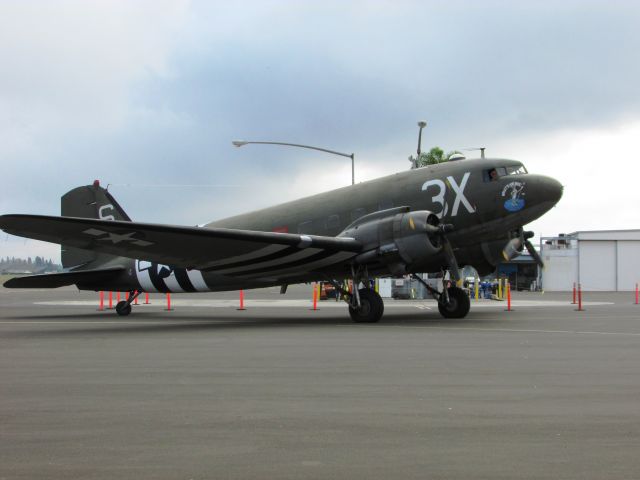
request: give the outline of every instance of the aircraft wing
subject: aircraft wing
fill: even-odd
[[[328,256],[334,253],[342,253],[338,257],[345,259],[356,255],[361,251],[362,245],[353,238],[332,237],[219,228],[193,227],[81,218],[32,215],[2,215],[0,219],[0,228],[9,234],[120,256],[191,269],[206,270],[223,270],[226,265],[250,264],[252,257],[259,258],[262,262],[270,256],[275,258],[306,249],[318,250],[313,255]]]

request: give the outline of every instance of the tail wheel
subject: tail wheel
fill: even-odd
[[[384,304],[379,294],[372,290],[368,289],[361,289],[358,291],[360,298],[360,307],[356,308],[350,305],[348,310],[353,321],[357,323],[374,323],[380,320],[384,311]]]
[[[438,308],[442,316],[446,318],[462,318],[466,316],[470,309],[470,301],[469,297],[465,292],[465,291],[457,287],[450,287],[448,290],[449,303],[438,303]]]
[[[117,314],[121,316],[125,316],[130,314],[132,309],[131,305],[129,304],[125,301],[119,301],[116,306],[116,310]]]

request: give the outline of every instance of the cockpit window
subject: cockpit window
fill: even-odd
[[[499,180],[498,179],[507,175],[526,174],[527,172],[526,168],[522,165],[513,165],[511,166],[499,166],[488,169],[483,172],[484,181],[486,182]]]
[[[516,166],[518,165],[516,165],[512,166],[506,167],[507,171],[507,174],[511,175],[518,174],[526,174],[528,173],[525,167],[522,165]]]

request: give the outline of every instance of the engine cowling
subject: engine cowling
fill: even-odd
[[[353,237],[364,245],[364,251],[354,259],[359,264],[366,265],[383,264],[387,266],[393,275],[402,275],[408,272],[413,265],[421,265],[431,262],[442,250],[440,239],[439,218],[431,211],[409,211],[405,206],[387,213],[379,212],[363,217],[347,227],[339,236]]]

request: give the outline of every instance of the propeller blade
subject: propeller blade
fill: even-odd
[[[436,236],[442,234],[441,229],[437,226],[435,226],[427,224],[426,226],[425,224],[425,230],[429,236]]]
[[[525,240],[525,246],[527,250],[541,268],[544,268],[544,263],[538,252],[536,251],[534,247],[529,240]]]
[[[437,238],[442,246],[442,253],[444,254],[446,263],[450,273],[451,279],[452,277],[457,284],[461,279],[460,271],[458,265],[453,249],[446,235],[446,233],[453,231],[455,227],[451,224],[440,224],[436,226],[432,225],[427,225],[427,234],[436,238]]]
[[[505,246],[502,251],[503,258],[507,261],[512,259],[519,254],[522,250],[522,241],[519,237],[515,237],[510,240]]]
[[[456,258],[450,243],[446,236],[442,234],[442,240],[443,252],[451,275],[454,279],[457,282],[461,280],[460,272]]]

